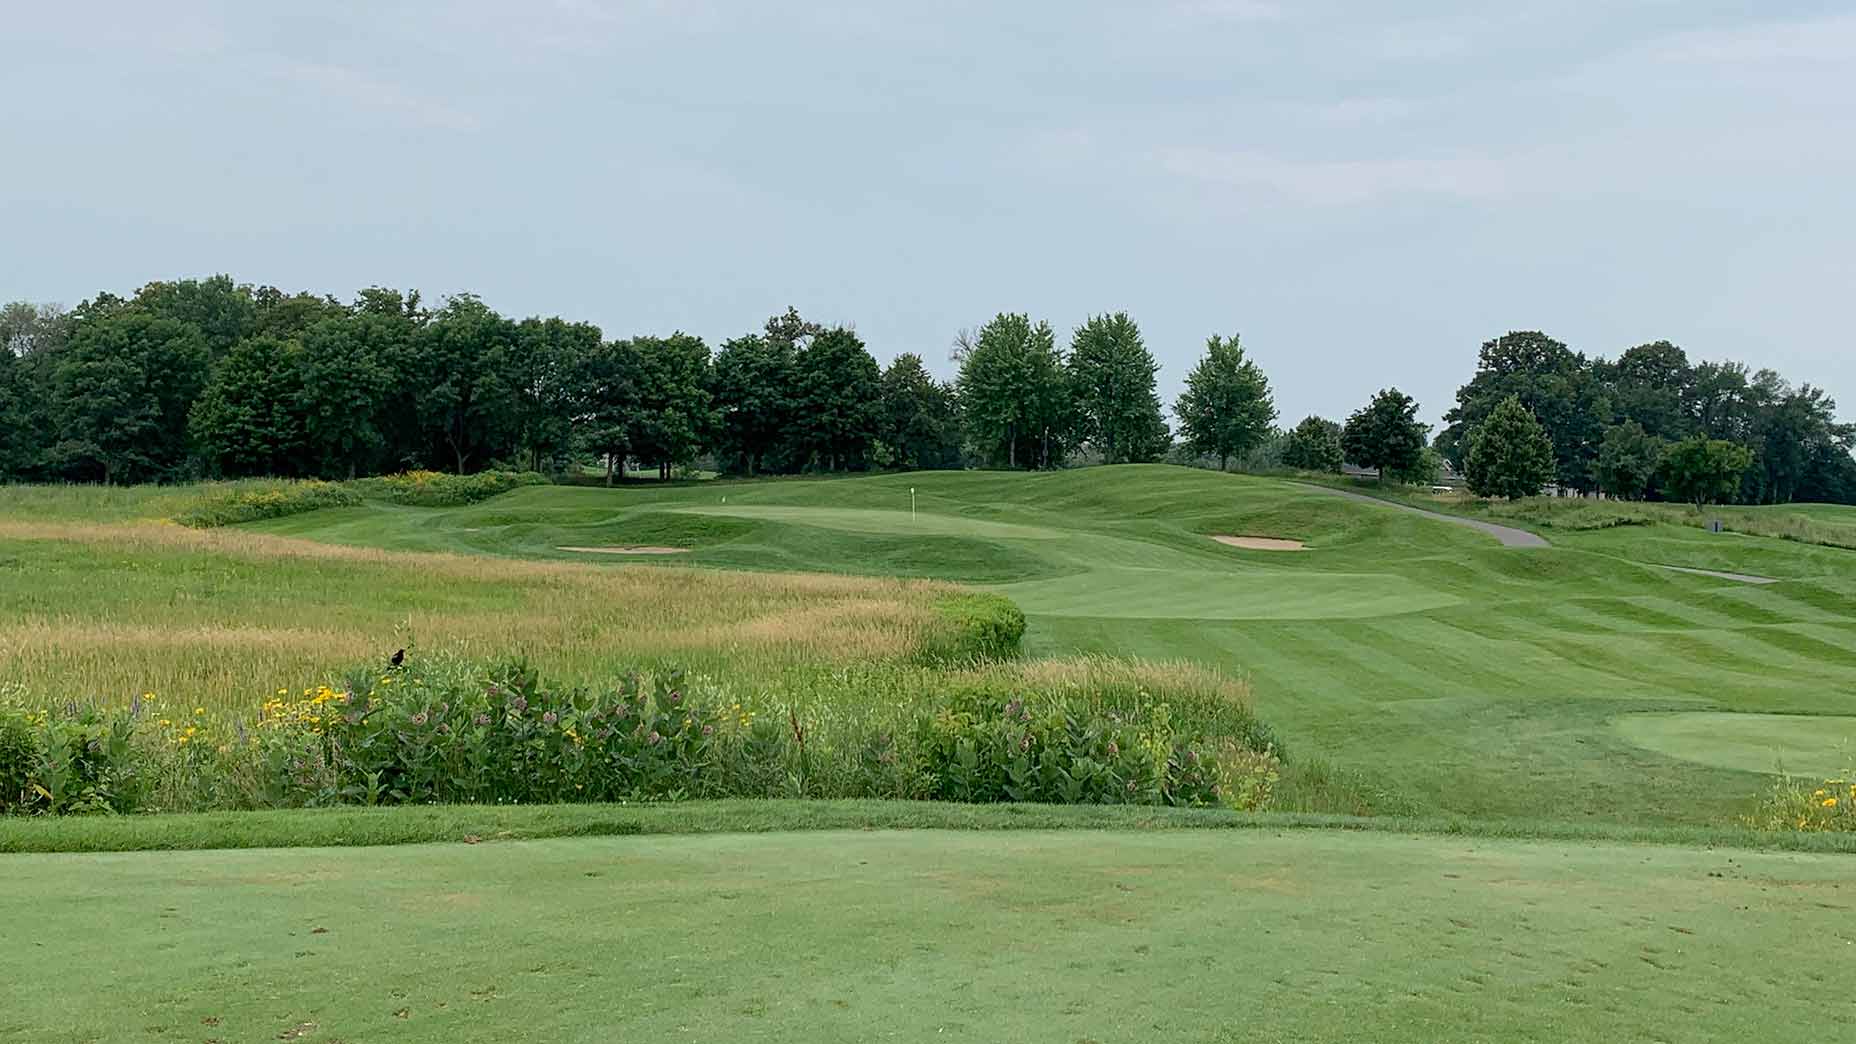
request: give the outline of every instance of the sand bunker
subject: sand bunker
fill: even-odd
[[[1228,546],[1253,550],[1280,551],[1296,551],[1305,550],[1304,544],[1300,541],[1276,538],[1246,536],[1212,535],[1212,539]]]
[[[591,547],[575,546],[564,546],[556,548],[561,551],[596,554],[639,555],[662,555],[688,553],[691,549],[685,548],[658,546],[629,545],[625,546]]]

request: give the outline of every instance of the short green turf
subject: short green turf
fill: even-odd
[[[324,511],[253,525],[259,530],[355,544],[587,561],[558,547],[660,542],[693,549],[674,562],[735,569],[797,569],[942,578],[985,585],[1011,596],[1030,616],[1026,645],[1033,656],[1083,652],[1204,662],[1252,681],[1260,714],[1276,728],[1293,756],[1321,756],[1384,784],[1415,814],[1709,824],[1734,821],[1766,790],[1770,765],[1704,762],[1634,743],[1610,724],[1624,714],[1720,712],[1718,742],[1733,743],[1735,713],[1845,715],[1856,712],[1856,551],[1671,525],[1549,532],[1551,549],[1510,549],[1460,526],[1340,498],[1298,483],[1161,466],[1130,466],[1041,474],[967,472],[614,489],[531,487],[465,509],[435,510],[372,506]],[[1229,548],[1210,539],[1216,533],[1304,540],[1311,550],[1294,554]],[[1762,587],[1671,571],[1669,565],[1774,576],[1783,582]],[[608,557],[604,568],[649,568],[661,564]]]
[[[1856,863],[1845,857],[1325,832],[1025,833],[866,832],[611,838],[374,848],[8,857],[0,884],[2,1039],[41,1042],[160,1040],[401,1042],[686,1040],[833,1041],[1289,1041],[1820,1042],[1847,1039],[1855,1028],[1846,983],[1856,919],[1825,914],[1856,904]]]
[[[1856,717],[1736,714],[1694,712],[1684,713],[1626,715],[1613,721],[1619,733],[1632,743],[1669,756],[1713,766],[1753,772],[1768,772],[1829,778],[1842,776],[1856,766]]]

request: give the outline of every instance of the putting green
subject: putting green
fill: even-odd
[[[1630,714],[1613,720],[1613,728],[1633,744],[1671,757],[1715,767],[1754,772],[1830,776],[1849,770],[1856,755],[1856,717],[1699,712]]]
[[[805,507],[801,506],[744,504],[672,508],[676,513],[716,515],[784,522],[850,532],[908,535],[960,536],[999,539],[1041,540],[1065,539],[1072,534],[1055,529],[923,512],[914,513],[904,510]]]

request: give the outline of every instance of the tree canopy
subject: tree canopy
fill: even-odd
[[[348,301],[214,276],[150,282],[125,297],[104,291],[70,309],[18,301],[0,307],[0,480],[137,482],[262,475],[344,478],[415,468],[467,471],[511,467],[621,479],[634,467],[666,477],[693,466],[746,475],[918,468],[1057,468],[1081,461],[1132,462],[1159,459],[1250,471],[1337,470],[1348,460],[1395,480],[1430,481],[1441,456],[1471,472],[1477,488],[1514,496],[1537,478],[1538,445],[1509,403],[1531,416],[1551,447],[1551,481],[1571,490],[1746,502],[1856,501],[1856,425],[1841,423],[1827,391],[1730,360],[1693,362],[1682,347],[1662,339],[1630,347],[1613,359],[1583,353],[1540,331],[1516,331],[1485,341],[1433,448],[1412,400],[1391,388],[1340,425],[1311,416],[1286,433],[1275,429],[1274,388],[1235,337],[1211,336],[1173,405],[1182,442],[1175,452],[1158,395],[1159,364],[1128,314],[1096,314],[1060,344],[1048,322],[1008,311],[956,340],[954,381],[940,382],[919,353],[874,351],[851,325],[815,322],[790,307],[712,350],[700,337],[678,331],[617,337],[561,316],[506,317],[468,292],[431,302],[416,291],[369,285]],[[1685,445],[1697,439],[1740,447],[1746,465],[1727,469],[1740,454]],[[1704,481],[1710,460],[1734,478]]]
[[[1227,339],[1215,334],[1208,339],[1205,354],[1186,378],[1185,389],[1177,400],[1174,412],[1187,445],[1193,452],[1217,456],[1221,472],[1232,457],[1241,456],[1264,440],[1277,416],[1267,379],[1255,362],[1246,358],[1236,334]]]
[[[1340,473],[1344,462],[1344,453],[1341,440],[1342,428],[1339,423],[1317,416],[1309,416],[1300,422],[1288,434],[1282,460],[1283,466],[1296,470],[1331,473]]]
[[[1480,425],[1471,432],[1465,475],[1470,490],[1478,496],[1516,498],[1538,495],[1555,474],[1553,445],[1545,430],[1517,397],[1511,396],[1496,407]]]
[[[1107,463],[1145,462],[1158,458],[1171,441],[1155,389],[1158,364],[1145,345],[1138,327],[1125,312],[1090,318],[1073,336],[1067,367],[1074,401],[1078,437],[1093,444]]]
[[[1698,506],[1725,501],[1738,489],[1742,478],[1752,461],[1752,451],[1739,444],[1698,435],[1675,444],[1668,449],[1663,460],[1663,475],[1671,494]]]
[[[1369,403],[1351,415],[1342,430],[1341,439],[1345,459],[1359,467],[1376,470],[1382,483],[1388,477],[1400,478],[1420,472],[1424,465],[1427,427],[1417,420],[1418,403],[1395,387],[1378,392]]]

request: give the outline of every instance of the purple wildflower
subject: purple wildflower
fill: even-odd
[[[441,735],[449,735],[451,730],[448,723],[441,722],[437,727],[436,732]]]
[[[420,711],[411,716],[410,723],[415,726],[423,726],[428,721],[428,716],[425,711]]]
[[[475,724],[479,726],[486,726],[490,724],[491,720],[490,716],[485,713],[478,713],[474,720]]]
[[[713,735],[714,729],[713,725],[709,724],[705,724],[702,729],[702,734],[705,738]]]
[[[548,711],[543,714],[542,719],[543,723],[549,725],[555,724],[559,718],[554,711]]]
[[[528,708],[528,702],[524,696],[517,696],[510,702],[516,713],[520,713],[525,712]]]
[[[1110,741],[1107,746],[1107,754],[1111,757],[1117,756],[1119,753],[1118,745],[1114,741]]]
[[[670,700],[673,704],[680,703],[682,698],[682,694],[679,691],[673,690],[669,693]]]
[[[656,745],[660,742],[662,738],[658,732],[653,729],[648,735],[647,740],[650,745]]]

